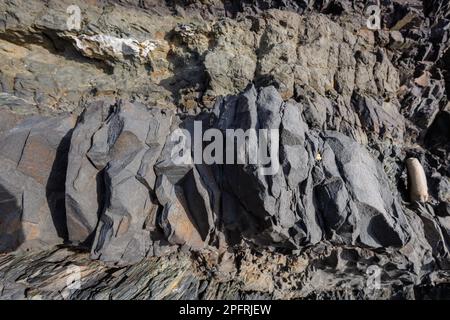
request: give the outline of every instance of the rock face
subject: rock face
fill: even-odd
[[[239,96],[231,96],[217,103],[208,120],[201,116],[185,120],[178,119],[172,127],[174,115],[158,109],[149,109],[141,105],[122,102],[111,104],[104,102],[88,106],[82,115],[72,135],[66,186],[67,225],[70,241],[86,242],[93,239],[92,256],[109,262],[132,263],[161,250],[161,245],[183,245],[197,250],[208,246],[221,247],[228,244],[224,239],[237,243],[243,238],[263,247],[273,246],[281,248],[296,249],[325,240],[338,244],[361,245],[372,247],[402,247],[410,239],[410,230],[397,195],[390,190],[387,177],[380,164],[365,148],[339,132],[310,130],[303,119],[301,105],[294,102],[285,102],[274,87],[266,87],[258,90],[251,86]],[[211,121],[211,127],[226,132],[231,129],[258,133],[256,143],[266,149],[261,152],[272,156],[272,144],[280,145],[269,169],[260,164],[176,164],[172,152],[178,143],[171,139],[178,125],[187,128]],[[269,129],[278,131],[276,140],[264,145],[264,137],[259,133]],[[239,153],[238,146],[229,150],[226,146],[223,153]],[[191,147],[188,157],[196,157]]]
[[[108,261],[122,260],[130,262],[141,259],[145,256],[149,248],[151,232],[155,226],[156,213],[158,206],[154,202],[154,193],[156,177],[153,167],[163,146],[171,125],[172,113],[157,109],[148,110],[145,106],[120,102],[114,103],[100,102],[87,107],[73,133],[69,155],[69,166],[66,183],[66,198],[69,239],[73,241],[85,242],[94,239],[92,255]]]
[[[319,132],[309,129],[301,114],[302,106],[294,102],[284,103],[274,87],[265,87],[258,92],[251,86],[247,91],[240,96],[216,105],[220,129],[276,129],[280,131],[279,159],[283,167],[272,175],[262,175],[260,170],[251,165],[224,165],[223,170],[223,179],[228,193],[234,195],[236,203],[234,208],[241,208],[236,215],[243,220],[230,222],[248,227],[240,228],[239,232],[254,238],[258,243],[298,248],[308,243],[314,244],[324,239],[340,244],[361,244],[373,247],[400,247],[406,243],[409,237],[407,223],[398,199],[389,189],[387,178],[379,163],[359,144],[340,133],[331,131]],[[232,213],[224,211],[224,216]]]
[[[88,253],[79,253],[66,249],[57,249],[10,256],[0,257],[0,288],[3,299],[93,299],[108,300],[141,299],[150,300],[171,299],[178,300],[205,299],[258,299],[262,300],[273,299],[388,299],[392,297],[399,299],[444,299],[448,297],[448,270],[431,272],[421,280],[410,270],[392,269],[392,261],[381,254],[359,248],[321,246],[306,249],[300,256],[285,257],[285,255],[266,252],[262,255],[248,250],[241,250],[240,268],[237,268],[233,261],[225,258],[219,259],[206,255],[193,260],[188,254],[181,252],[162,257],[153,257],[128,267],[112,268],[96,261],[90,261]],[[371,278],[366,269],[377,266],[390,272],[383,272],[379,290],[366,285]],[[68,288],[67,284],[74,275],[67,270],[80,270],[82,282],[80,288]],[[409,265],[404,257],[395,256],[397,263]],[[65,266],[58,262],[64,260]],[[21,282],[15,281],[20,276]]]
[[[345,0],[325,1],[64,1],[13,0],[0,3],[0,116],[0,255],[0,277],[0,298],[46,297],[62,299],[151,298],[404,298],[449,297],[450,239],[450,102],[449,1],[382,1],[379,30],[368,27],[365,3]],[[66,289],[65,268],[72,263],[82,269],[84,289]],[[375,268],[381,268],[383,285],[378,291],[367,287],[367,278]],[[74,12],[67,7],[79,6],[81,16],[79,29],[67,26]],[[58,281],[46,286],[53,274]]]
[[[155,221],[158,208],[153,195],[156,177],[153,167],[162,148],[171,124],[171,115],[161,110],[148,110],[143,106],[137,106],[129,104],[120,104],[108,117],[107,124],[93,135],[93,144],[87,155],[97,167],[104,169],[105,199],[92,251],[93,257],[100,257],[104,260],[111,261],[124,260],[128,262],[139,261],[144,257],[150,248],[151,232],[155,230]]]
[[[0,142],[0,163],[0,188],[1,192],[0,211],[0,252],[15,250],[19,247],[33,247],[37,248],[60,243],[67,238],[67,232],[64,201],[65,193],[64,183],[67,164],[67,154],[70,144],[70,135],[75,122],[74,116],[60,116],[53,118],[47,118],[36,116],[23,121],[16,127],[5,133]]]

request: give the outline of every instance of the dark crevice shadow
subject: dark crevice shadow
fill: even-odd
[[[182,185],[183,193],[189,196],[185,196],[185,199],[181,199],[179,195],[177,194],[180,203],[182,203],[189,218],[194,226],[204,242],[207,240],[209,233],[209,229],[210,227],[208,223],[207,209],[204,204],[202,196],[199,194],[195,188],[195,179],[194,174],[192,169],[182,180]]]
[[[16,250],[25,240],[25,237],[22,228],[21,222],[22,210],[17,201],[16,197],[10,193],[7,189],[0,184],[0,253],[8,252]]]
[[[442,150],[450,150],[449,141],[450,143],[450,113],[443,103],[441,110],[437,114],[434,119],[432,123],[427,130],[424,137],[424,141],[425,147],[433,152],[437,152],[438,156],[442,156]],[[450,101],[450,49],[447,50],[441,59],[438,63],[439,68],[443,71],[443,78],[445,85],[445,90],[447,98],[444,102]]]
[[[450,100],[450,48],[448,48],[439,62],[439,65],[443,71],[444,81],[445,81],[446,93],[448,100]]]
[[[188,218],[202,239],[204,241],[208,241],[209,231],[210,227],[208,222],[207,209],[204,204],[202,196],[197,192],[195,184],[194,170],[199,170],[194,166],[174,187],[180,191],[182,195],[176,193],[179,203],[183,206]],[[197,116],[189,116],[180,124],[180,128],[190,131],[191,137],[190,145],[193,146],[195,137],[194,134],[194,121],[203,121],[203,130],[207,129],[207,118],[202,115]]]
[[[57,232],[57,235],[66,242],[68,241],[68,233],[65,202],[65,185],[68,162],[68,157],[70,146],[71,138],[73,130],[70,130],[62,139],[56,151],[56,155],[46,186],[46,197],[54,226]]]

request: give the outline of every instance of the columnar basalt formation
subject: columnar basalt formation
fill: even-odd
[[[369,27],[366,2],[362,1],[157,1],[12,0],[0,2],[0,228],[0,298],[106,299],[111,298],[189,299],[238,298],[445,298],[450,296],[450,160],[449,156],[450,94],[450,1],[382,0],[379,29]],[[82,268],[84,285],[79,290],[66,290],[66,267],[73,264]],[[267,155],[271,163],[224,161],[228,156],[236,161],[241,151],[258,145],[258,156]],[[383,288],[375,292],[366,287],[367,271],[375,266],[383,273]],[[256,132],[231,148],[225,143],[231,132]],[[68,26],[69,6],[80,7],[81,20],[76,28]],[[196,151],[212,151],[213,157],[225,156],[222,162],[198,161]],[[213,137],[216,133],[225,139],[221,145]],[[267,138],[259,132],[275,133]],[[181,142],[190,148],[180,150]]]

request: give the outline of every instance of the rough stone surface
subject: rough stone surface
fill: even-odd
[[[67,154],[70,144],[71,131],[75,123],[74,117],[62,115],[53,118],[49,118],[37,116],[26,119],[17,126],[2,135],[0,145],[0,252],[10,251],[20,248],[38,248],[62,243],[67,237],[67,232],[64,201],[65,191],[64,184],[67,165]]]
[[[258,92],[251,86],[246,92],[234,100],[217,104],[218,124],[226,124],[222,129],[232,128],[251,129],[279,129],[281,138],[280,155],[283,168],[274,175],[262,175],[260,168],[253,165],[225,165],[222,170],[227,192],[233,194],[242,212],[236,215],[242,218],[240,232],[264,245],[289,246],[297,248],[308,243],[316,243],[323,239],[331,240],[337,243],[362,244],[375,247],[395,246],[400,247],[408,241],[408,226],[398,199],[389,189],[387,178],[379,163],[359,144],[340,133],[331,131],[320,132],[309,130],[300,113],[301,106],[295,103],[284,103],[274,87],[263,88]]]
[[[382,0],[380,30],[367,28],[367,2],[343,0],[224,1],[94,0],[12,0],[0,2],[0,237],[0,298],[105,299],[406,299],[449,298],[450,238],[450,41],[450,1]],[[256,130],[256,141],[267,154],[278,148],[270,163],[280,168],[267,175],[269,164],[251,163],[246,164],[177,162],[172,152],[185,143],[184,157],[193,160],[198,142],[194,129],[201,121],[203,134],[208,129]],[[405,161],[414,157],[421,168],[421,181],[427,180],[427,196],[415,201],[410,197],[411,181]],[[80,289],[68,290],[69,266],[80,266],[84,281]],[[81,12],[80,29],[68,26],[70,4],[79,6]],[[375,267],[381,268],[381,289],[373,290],[366,284]],[[267,141],[258,132],[263,129],[277,133]],[[224,156],[243,151],[222,145]],[[191,136],[180,140],[179,129]]]
[[[194,257],[182,253],[175,253],[162,257],[149,258],[131,266],[113,268],[89,259],[89,254],[77,252],[66,248],[32,253],[0,256],[0,291],[3,299],[57,299],[95,299],[100,300],[147,299],[151,300],[170,299],[178,300],[205,299],[263,299],[388,299],[393,297],[397,299],[448,299],[449,281],[449,271],[433,271],[421,279],[409,269],[409,262],[400,256],[388,258],[382,254],[361,248],[349,247],[333,247],[322,245],[308,250],[297,256],[288,256],[266,252],[262,255],[247,248],[241,248],[239,258],[231,259],[232,253],[220,256],[205,254]],[[368,288],[367,283],[371,281],[367,268],[376,266],[382,269],[380,289]],[[68,281],[73,275],[73,270],[79,270],[83,278],[79,289],[72,289],[67,286]],[[63,266],[59,261],[66,261]],[[396,264],[392,264],[393,258]]]

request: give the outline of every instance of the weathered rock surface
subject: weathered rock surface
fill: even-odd
[[[170,128],[172,115],[161,110],[149,110],[144,106],[138,106],[124,103],[117,105],[108,118],[107,123],[94,134],[92,139],[93,144],[87,155],[95,166],[104,171],[105,199],[92,251],[93,257],[100,257],[104,260],[111,261],[124,260],[129,263],[141,260],[150,249],[151,232],[157,233],[155,221],[157,217],[158,206],[153,194],[156,177],[153,166],[163,146],[165,137],[168,133]]]
[[[362,244],[373,247],[403,246],[409,239],[408,226],[397,196],[389,190],[387,178],[379,163],[359,144],[338,132],[326,131],[321,133],[308,128],[301,115],[301,105],[290,102],[284,103],[274,87],[263,88],[258,92],[252,87],[235,99],[217,104],[218,123],[223,125],[222,129],[280,129],[280,157],[282,169],[270,175],[263,175],[259,169],[252,165],[224,165],[223,170],[223,178],[226,185],[230,186],[227,191],[236,197],[236,207],[241,207],[242,212],[235,214],[242,219],[240,225],[249,227],[238,230],[244,234],[248,234],[262,244],[272,244],[297,248],[308,243],[318,243],[322,238],[345,244]]]
[[[66,182],[66,199],[69,240],[83,242],[94,240],[92,256],[108,261],[123,260],[129,262],[142,259],[150,248],[150,234],[154,227],[158,205],[154,203],[154,193],[156,177],[153,167],[162,149],[170,128],[172,119],[171,112],[158,109],[149,109],[141,105],[120,102],[100,102],[89,106],[81,116],[78,124],[73,133],[69,155],[69,163]]]
[[[16,127],[5,133],[2,137],[0,143],[0,188],[1,192],[0,209],[0,251],[4,252],[14,250],[20,247],[31,247],[38,248],[45,246],[59,244],[67,237],[67,228],[64,202],[65,192],[64,185],[67,162],[67,154],[70,144],[71,131],[75,123],[75,117],[61,115],[53,118],[35,116],[23,121]]]
[[[107,118],[110,112],[110,105],[106,102],[100,102],[94,104],[83,113],[78,120],[77,127],[72,134],[71,143],[68,159],[68,166],[65,183],[66,187],[66,195],[65,200],[66,204],[68,228],[68,239],[71,241],[77,241],[81,242],[86,241],[95,228],[97,223],[101,208],[99,204],[98,193],[91,190],[98,188],[99,181],[103,180],[98,170],[85,154],[91,149],[92,136],[100,127]],[[90,127],[93,123],[96,127]],[[84,212],[90,212],[86,216]]]
[[[193,256],[181,252],[162,257],[148,258],[132,266],[111,268],[89,259],[89,254],[64,248],[47,251],[0,256],[0,292],[2,299],[101,299],[145,299],[155,300],[166,299],[314,299],[448,299],[450,286],[448,270],[430,272],[426,277],[420,278],[410,270],[410,266],[405,257],[397,256],[387,258],[384,254],[361,248],[320,245],[306,250],[299,256],[290,256],[266,252],[262,254],[242,247],[235,259],[230,259],[232,254],[224,255],[220,257],[208,254]],[[76,271],[80,271],[80,286],[74,289],[71,285]],[[380,283],[375,282],[379,275]]]
[[[0,228],[0,252],[9,254],[0,255],[0,298],[109,299],[315,298],[320,299],[449,298],[450,260],[450,66],[450,1],[389,0],[381,2],[381,29],[368,29],[367,3],[360,1],[221,1],[148,1],[14,0],[0,2]],[[173,151],[186,143],[185,159],[195,160],[199,139],[193,133],[201,121],[201,134],[216,128],[226,135],[228,129],[255,130],[256,142],[270,162],[237,164],[176,161]],[[426,181],[427,195],[411,196],[412,182],[404,160],[413,157],[422,168],[419,183]],[[84,285],[75,291],[68,287],[68,265],[80,266]],[[79,6],[81,15],[79,28],[69,27],[69,5]],[[381,268],[381,289],[368,285],[375,268]],[[243,150],[225,146],[220,147],[225,157]],[[189,132],[191,139],[180,140],[179,129]],[[261,129],[275,133],[268,140],[259,134]]]

